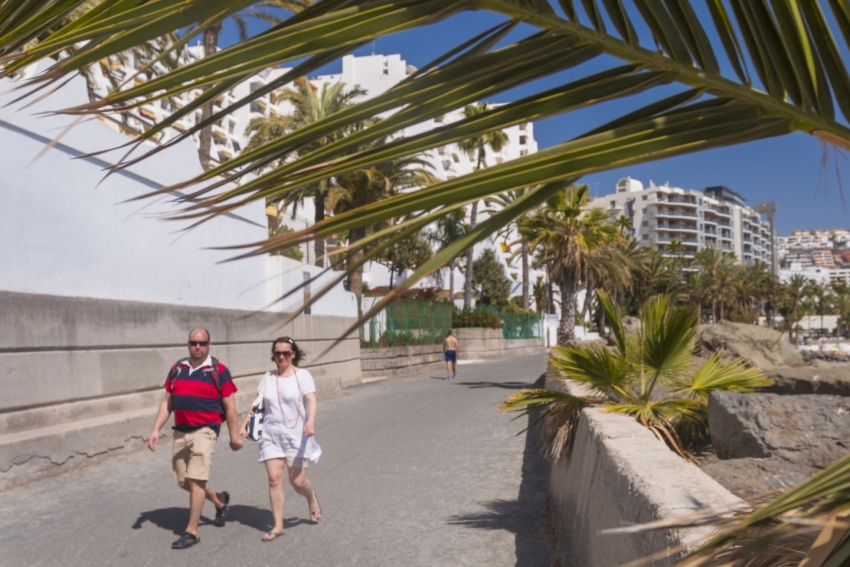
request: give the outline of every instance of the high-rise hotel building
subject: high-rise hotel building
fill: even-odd
[[[616,184],[616,193],[594,198],[592,206],[604,209],[613,220],[625,215],[632,220],[632,233],[641,245],[655,249],[667,256],[678,255],[691,259],[698,250],[713,246],[735,255],[743,263],[765,262],[774,268],[773,255],[775,235],[772,226],[773,203],[763,203],[754,208],[747,205],[740,195],[725,187],[710,187],[704,190],[684,189],[665,184],[658,186],[652,183],[646,188],[640,181],[626,177]],[[769,219],[763,219],[762,214],[768,215]]]

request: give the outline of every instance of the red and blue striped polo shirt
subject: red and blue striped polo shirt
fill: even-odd
[[[173,429],[186,432],[208,427],[219,433],[223,409],[218,390],[212,377],[212,357],[208,356],[202,365],[193,371],[188,359],[181,360],[174,365],[165,382],[166,391],[172,394],[172,408],[174,413],[175,425]],[[221,362],[216,361],[221,394],[221,398],[226,398],[237,391],[229,371]],[[176,375],[172,381],[169,376],[176,371]]]

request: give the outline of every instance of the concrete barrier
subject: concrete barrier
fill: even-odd
[[[420,345],[416,346],[405,346],[361,349],[361,367],[363,376],[398,376],[428,370],[439,370],[444,368],[442,345]],[[538,354],[544,354],[548,351],[544,345],[544,339],[504,339],[501,329],[475,328],[461,328],[454,331],[460,346],[458,357],[461,360],[489,359]]]
[[[112,453],[137,449],[151,428],[167,371],[175,360],[187,356],[187,332],[195,326],[210,329],[213,344],[211,353],[230,368],[238,389],[237,406],[242,412],[254,397],[260,375],[274,367],[270,359],[270,342],[275,336],[291,335],[309,355],[303,365],[313,373],[320,396],[338,394],[345,387],[360,383],[359,341],[356,335],[346,338],[341,344],[324,354],[339,332],[352,324],[352,318],[304,315],[282,328],[283,314],[135,302],[0,292],[0,388],[5,394],[0,400],[0,490],[49,476],[99,460]]]
[[[361,369],[363,377],[384,376],[399,376],[427,370],[444,368],[442,345],[418,345],[377,348],[361,348]]]
[[[551,517],[561,565],[596,567],[619,565],[654,554],[674,546],[694,544],[708,534],[704,529],[650,531],[625,535],[604,535],[602,530],[684,515],[702,508],[736,505],[742,502],[694,465],[682,460],[648,430],[628,416],[605,413],[597,409],[587,408],[582,411],[570,449],[550,467],[550,495]],[[550,371],[547,388],[565,389],[565,383],[554,379]],[[673,566],[677,555],[650,564],[656,566]]]

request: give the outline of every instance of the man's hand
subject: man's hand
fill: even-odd
[[[148,448],[152,451],[156,451],[159,441],[159,431],[152,431],[147,440],[147,444]]]
[[[230,443],[230,447],[233,451],[237,451],[241,449],[243,447],[243,443],[241,439],[239,437],[235,438],[231,438]]]

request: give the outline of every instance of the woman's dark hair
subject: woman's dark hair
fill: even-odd
[[[294,354],[291,363],[296,366],[300,366],[301,361],[306,358],[306,352],[300,349],[295,341],[289,337],[284,337],[280,337],[274,340],[271,347],[272,355],[272,361],[275,361],[274,352],[277,344],[281,343],[285,343],[290,345]]]

